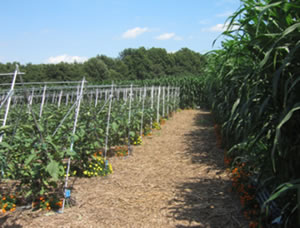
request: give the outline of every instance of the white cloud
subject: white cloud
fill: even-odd
[[[216,15],[216,17],[228,17],[232,15],[234,13],[231,11],[227,11]]]
[[[174,37],[175,37],[175,33],[165,33],[160,35],[156,37],[155,38],[155,39],[160,40],[168,40]]]
[[[177,37],[175,33],[164,33],[154,38],[157,40],[166,40],[173,39],[178,41],[183,39],[181,38],[183,37],[178,36]]]
[[[130,39],[135,38],[140,35],[150,30],[146,27],[142,28],[138,27],[135,27],[135,28],[127,30],[127,31],[122,34],[122,38],[126,39]]]
[[[227,24],[217,24],[211,27],[202,29],[203,32],[224,32],[226,29],[227,31],[227,29],[229,25],[229,23],[225,23]],[[230,30],[234,30],[239,28],[239,26],[234,25],[232,26],[231,26]]]
[[[218,24],[216,25],[215,25],[209,28],[208,30],[214,32],[222,32],[226,30],[226,26],[223,24]]]
[[[70,56],[66,54],[64,54],[62,55],[48,58],[46,62],[46,63],[55,64],[62,62],[71,63],[75,62],[75,61],[79,63],[80,62],[84,62],[88,60],[88,58],[86,57],[74,56]]]

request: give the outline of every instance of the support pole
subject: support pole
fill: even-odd
[[[146,94],[146,87],[144,87],[144,94],[142,96],[142,113],[141,117],[140,132],[140,136],[142,139],[143,131],[143,123],[144,113],[144,109]]]
[[[160,85],[158,89],[157,102],[157,117],[156,121],[159,125],[160,112],[159,114],[160,104],[160,100],[161,88]]]
[[[81,85],[80,92],[78,95],[78,101],[76,110],[75,114],[75,118],[73,128],[72,135],[74,136],[76,132],[77,123],[78,119],[79,112],[80,110],[80,106],[83,95],[83,87],[84,89],[85,78],[83,78]],[[69,156],[68,161],[66,176],[64,188],[64,197],[61,212],[62,213],[64,212],[65,202],[66,199],[68,194],[68,188],[67,190],[68,185],[68,181],[70,169],[71,156],[70,158]],[[70,151],[73,151],[74,141],[75,140],[72,140],[70,146]]]
[[[45,85],[43,89],[43,92],[41,104],[40,108],[39,119],[41,119],[42,114],[45,100],[46,90],[47,86]]]
[[[130,136],[131,124],[131,107],[133,95],[132,83],[130,87],[129,100],[129,106],[128,121],[128,155],[130,155],[132,151],[131,150]]]
[[[113,85],[112,83],[111,89],[111,93],[109,97],[110,101],[109,99],[109,107],[107,121],[106,133],[105,144],[105,148],[104,159],[106,160],[108,148],[108,143],[109,131],[110,123],[111,109],[113,97]]]
[[[4,117],[2,125],[3,127],[6,126],[7,119],[10,107],[12,96],[14,90],[15,82],[19,71],[19,67],[17,64],[16,67],[13,77],[13,79],[11,85],[10,92],[9,90],[10,96],[8,97],[6,109],[4,116]],[[0,141],[1,143],[3,139],[3,135],[0,135]]]

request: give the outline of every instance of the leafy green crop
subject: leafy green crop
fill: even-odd
[[[111,164],[106,164],[106,157],[102,158],[94,158],[94,154],[104,150],[106,146],[105,144],[109,105],[107,101],[99,100],[97,105],[93,105],[89,96],[84,96],[81,106],[75,134],[72,133],[75,115],[74,105],[70,103],[67,105],[59,105],[50,103],[44,106],[43,115],[38,119],[40,108],[40,103],[34,103],[30,106],[27,104],[16,104],[12,106],[9,115],[7,126],[0,129],[0,132],[4,134],[4,140],[0,144],[0,166],[2,173],[2,179],[10,179],[15,180],[19,183],[18,187],[19,193],[32,202],[40,196],[52,194],[61,189],[62,184],[66,175],[67,158],[71,158],[71,170],[70,175],[83,176],[104,175],[112,172]],[[162,114],[163,109],[169,110],[169,114],[175,110],[177,106],[178,100],[173,99],[163,102],[161,95],[160,100],[160,105],[157,106],[158,98],[156,93],[151,102],[150,89],[147,93],[144,102],[137,88],[133,93],[130,111],[130,126],[129,123],[129,99],[122,97],[117,98],[116,94],[117,90],[113,91],[115,96],[112,100],[109,126],[108,143],[108,148],[124,145],[132,144],[138,140],[141,134],[148,133],[151,125],[157,117],[157,108],[159,108],[159,117],[166,117],[168,113]],[[95,168],[99,169],[96,173],[91,170]],[[71,144],[73,144],[73,150],[69,149]],[[2,109],[0,115],[4,114]]]
[[[300,10],[300,1],[274,0],[259,1],[253,0],[243,0],[241,6],[228,20],[228,29],[223,34],[228,38],[222,44],[222,49],[207,54],[208,63],[203,90],[218,123],[222,125],[224,144],[234,161],[241,160],[251,167],[252,177],[272,194],[264,206],[268,207],[272,201],[276,202],[282,213],[280,220],[287,228],[296,224],[300,225],[299,215],[300,199],[299,191],[300,167],[300,87],[300,67],[299,63],[300,53]]]

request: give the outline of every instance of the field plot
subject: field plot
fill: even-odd
[[[156,227],[246,227],[240,211],[239,205],[229,192],[230,181],[225,170],[222,151],[216,147],[216,140],[210,113],[198,110],[185,110],[178,113],[163,125],[161,130],[153,131],[152,136],[145,137],[142,145],[134,147],[132,155],[126,158],[115,157],[109,160],[114,168],[114,173],[104,178],[95,177],[91,178],[71,178],[73,184],[73,194],[76,201],[75,205],[66,209],[62,215],[54,212],[45,212],[17,211],[13,214],[2,217],[2,226],[15,227]]]
[[[71,188],[68,182],[70,177],[82,177],[105,176],[112,173],[112,167],[108,160],[112,156],[127,156],[131,154],[132,145],[142,144],[142,137],[151,133],[153,128],[160,128],[160,124],[164,122],[178,107],[179,89],[174,87],[154,87],[118,86],[114,85],[106,86],[93,86],[86,85],[86,80],[79,82],[69,82],[76,85],[60,85],[60,82],[42,83],[42,86],[36,82],[34,87],[30,88],[22,82],[18,89],[12,81],[10,89],[5,90],[5,86],[1,89],[0,100],[1,107],[0,112],[2,126],[0,130],[0,151],[1,183],[1,208],[3,213],[16,210],[16,206],[37,209],[41,208],[49,210],[58,209],[63,212],[65,204],[72,201]],[[17,68],[14,77],[18,73]]]

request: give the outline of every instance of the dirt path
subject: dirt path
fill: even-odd
[[[175,227],[179,228],[190,227],[246,227],[240,211],[239,204],[233,198],[228,191],[230,185],[223,163],[223,152],[215,147],[216,142],[210,113],[198,110],[185,110],[177,114],[163,126],[162,130],[154,132],[153,136],[144,138],[143,145],[134,148],[133,156],[126,158],[116,158],[110,159],[114,169],[113,174],[105,178],[79,179],[75,181],[74,188],[72,193],[76,200],[76,205],[65,210],[65,214],[49,213],[30,214],[20,213],[15,220],[8,217],[2,227],[10,227],[95,227],[146,227]]]

